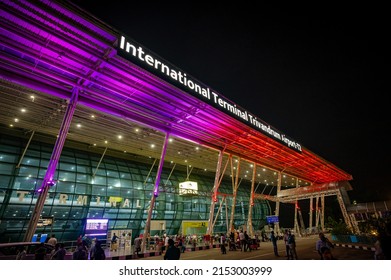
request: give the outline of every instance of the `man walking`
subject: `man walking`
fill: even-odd
[[[274,253],[276,257],[279,257],[277,245],[277,239],[274,233],[274,231],[271,231],[271,233],[270,238],[273,245]]]

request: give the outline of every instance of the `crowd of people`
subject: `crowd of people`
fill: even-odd
[[[160,237],[157,233],[154,237],[147,236],[146,240],[147,242],[146,250],[159,251],[165,260],[177,260],[185,252],[187,247],[195,248],[201,243],[208,245],[219,244],[222,254],[227,254],[227,251],[234,251],[239,250],[245,252],[254,250],[259,248],[261,242],[271,242],[275,257],[280,257],[278,246],[278,241],[282,240],[285,247],[285,257],[289,260],[298,260],[295,235],[290,230],[286,229],[283,233],[276,234],[273,230],[268,235],[262,231],[261,239],[256,235],[252,237],[244,230],[234,230],[228,234],[222,233],[213,236],[207,235],[174,235],[170,236],[165,233]],[[106,259],[106,254],[101,241],[96,239],[91,239],[85,236],[80,235],[77,239],[75,248],[72,252],[72,259],[77,260],[102,260]],[[64,260],[67,252],[62,242],[59,243],[54,233],[45,242],[53,247],[49,255],[47,249],[43,244],[38,245],[35,251],[35,259],[40,260],[46,259],[59,260]],[[320,260],[331,260],[336,259],[333,254],[334,245],[326,236],[324,233],[320,232],[318,241],[316,241],[315,248]],[[386,259],[390,259],[390,239],[388,234],[386,237],[379,235],[375,243],[374,259],[381,260]],[[110,240],[110,251],[117,251],[121,239],[114,232]],[[134,239],[134,254],[141,254],[143,238],[141,236]],[[16,259],[21,260],[25,258],[26,254],[26,248],[21,248],[17,253]]]

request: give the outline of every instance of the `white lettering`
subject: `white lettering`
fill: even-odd
[[[129,199],[125,199],[123,204],[122,207],[130,207],[130,203]]]
[[[257,118],[246,111],[227,101],[219,97],[217,93],[212,92],[209,88],[199,84],[190,78],[188,78],[186,73],[183,73],[177,69],[172,69],[172,65],[163,63],[163,62],[156,58],[151,54],[146,54],[141,46],[136,46],[129,42],[127,42],[125,37],[121,35],[119,47],[120,48],[145,64],[149,67],[153,67],[172,80],[184,86],[192,92],[196,93],[209,100],[211,100],[211,93],[212,93],[214,103],[224,110],[238,117],[260,131],[279,140],[286,145],[295,149],[301,152],[301,146],[297,143],[289,139],[273,129],[268,125],[261,122]]]
[[[85,196],[79,195],[77,199],[77,204],[86,205],[87,205],[87,200],[88,196]]]
[[[63,204],[61,203],[65,204],[67,203],[68,195],[66,194],[60,194],[59,197],[59,204]]]
[[[151,55],[146,55],[145,57],[145,61],[151,66],[155,65],[154,64],[154,60],[153,57],[149,56]]]
[[[16,192],[18,196],[19,193],[18,199],[19,197],[19,201],[21,201],[21,203],[24,199],[25,195],[29,193],[28,191],[18,191]]]

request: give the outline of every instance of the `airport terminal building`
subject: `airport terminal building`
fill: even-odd
[[[132,233],[133,237],[142,234],[212,234],[243,228],[252,234],[266,225],[266,217],[283,215],[280,211],[280,204],[309,198],[314,215],[310,212],[310,228],[313,222],[323,224],[324,196],[336,195],[340,202],[345,221],[354,228],[343,204],[352,176],[326,160],[308,150],[304,146],[229,99],[121,32],[68,1],[6,1],[1,1],[0,18],[1,37],[0,62],[0,242],[31,240],[36,233],[55,233],[58,240],[73,240],[91,230],[114,230]]]

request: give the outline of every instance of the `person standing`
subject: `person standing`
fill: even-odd
[[[88,258],[88,253],[85,246],[83,245],[79,246],[78,246],[76,250],[74,252],[72,256],[72,259],[75,260],[87,260]]]
[[[242,229],[239,233],[239,239],[241,251],[244,251],[245,247],[245,237],[243,232]]]
[[[142,238],[140,237],[136,237],[134,241],[134,254],[135,254],[139,255],[141,252]]]
[[[332,252],[331,254],[331,250],[334,246],[332,244],[324,234],[325,233],[319,233],[319,239],[316,243],[316,250],[320,256],[321,261],[322,260],[326,259],[333,259]]]
[[[54,247],[55,247],[57,243],[57,238],[56,240],[55,234],[52,234],[50,239],[49,239],[47,243],[53,246]]]
[[[277,245],[277,237],[275,235],[274,231],[271,231],[271,233],[270,238],[273,245],[274,253],[276,257],[279,257]]]
[[[286,228],[283,238],[284,242],[286,251],[286,255],[287,259],[290,259],[290,248],[288,243],[288,239],[289,235],[288,231]]]
[[[117,251],[118,247],[118,237],[115,232],[114,234],[113,232],[113,235],[111,239],[111,251]]]
[[[178,260],[180,259],[180,255],[181,253],[179,248],[175,246],[174,240],[170,238],[169,237],[168,243],[168,247],[164,256],[164,260]]]
[[[35,251],[35,260],[44,260],[47,252],[45,248],[43,243],[40,243],[37,247],[37,249]]]
[[[101,246],[101,242],[98,240],[96,240],[94,247],[91,253],[90,260],[105,260],[106,258],[105,252]]]
[[[296,248],[295,235],[293,234],[289,231],[288,234],[288,243],[290,251],[290,258],[288,259],[296,259],[297,261],[298,257],[297,255]]]
[[[16,260],[24,260],[26,256],[27,252],[27,250],[25,246],[21,247],[23,248],[18,249],[18,253],[16,257]]]

